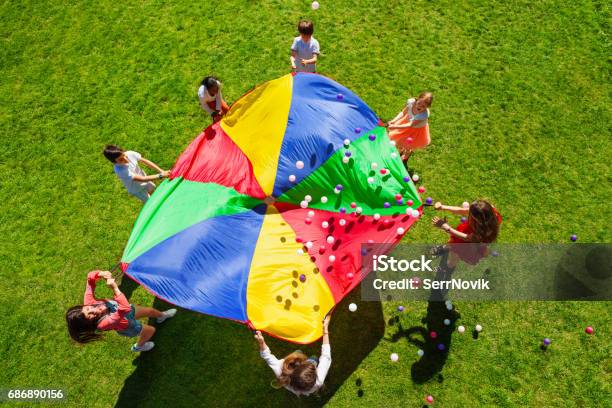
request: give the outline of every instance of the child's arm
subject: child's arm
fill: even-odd
[[[222,93],[222,86],[221,82],[218,81],[218,91],[216,95],[216,110],[217,112],[221,112],[222,108],[222,100],[223,102]]]
[[[313,54],[313,57],[310,59],[302,59],[301,61],[303,65],[314,64],[317,62],[318,56],[317,54]]]
[[[168,177],[170,173],[169,171],[164,171],[162,170],[159,174],[153,175],[144,176],[138,175],[133,175],[132,178],[133,180],[141,182],[145,182],[152,181],[163,178]]]
[[[291,52],[290,60],[291,64],[292,70],[296,70],[297,69],[296,64],[297,53],[296,51],[292,49]]]
[[[390,121],[389,122],[390,125],[402,118],[402,116],[406,115],[407,113],[407,107],[403,107],[405,108],[403,109],[397,114],[395,118],[394,118]]]
[[[457,215],[468,215],[469,213],[469,208],[466,208],[454,206],[448,206],[444,205],[440,202],[436,202],[433,207],[437,210],[442,210],[450,212]]]
[[[89,305],[98,301],[95,297],[96,281],[102,277],[100,275],[101,271],[90,271],[87,276],[87,281],[83,304]]]
[[[282,373],[282,365],[281,361],[276,358],[271,352],[264,339],[260,331],[256,331],[254,338],[257,340],[259,345],[260,355],[266,362],[273,371],[276,377],[279,377]]]
[[[330,315],[327,315],[323,322],[323,335],[321,355],[319,361],[317,368],[317,384],[319,387],[323,384],[328,372],[332,362],[331,355],[331,348],[329,340],[329,331],[328,327],[330,319]]]
[[[102,320],[98,325],[98,330],[106,330],[113,329],[131,310],[131,306],[129,302],[125,296],[120,290],[112,276],[106,280],[106,284],[113,290],[114,294],[114,299],[117,303],[118,307],[117,311],[111,314],[107,317]]]
[[[161,173],[165,171],[158,166],[158,165],[151,161],[142,157],[138,160],[142,162],[149,167],[154,169],[159,173]]]
[[[453,228],[447,223],[445,219],[442,219],[436,216],[432,218],[432,224],[436,227],[441,229],[448,233],[450,235],[454,236],[463,240],[467,240],[468,239],[468,235],[457,230]]]

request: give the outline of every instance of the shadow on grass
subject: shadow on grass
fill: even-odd
[[[116,403],[117,407],[149,406],[154,407],[239,406],[322,406],[330,399],[361,362],[376,346],[385,333],[381,304],[377,302],[360,302],[358,292],[354,291],[337,306],[330,324],[330,335],[333,362],[324,387],[318,395],[299,398],[283,389],[278,390],[271,387],[273,373],[259,356],[258,347],[249,329],[245,326],[229,321],[182,310],[172,319],[160,325],[153,339],[157,345],[153,351],[140,354],[134,361],[135,370],[126,380]],[[297,345],[271,338],[267,335],[266,340],[276,357],[281,358],[298,348],[308,355],[320,355],[320,341],[310,345]],[[165,302],[156,299],[154,306],[162,311],[169,307]],[[347,307],[352,301],[358,305],[359,313],[350,313]]]

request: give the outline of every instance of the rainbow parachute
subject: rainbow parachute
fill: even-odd
[[[374,112],[356,95],[336,82],[317,74],[299,73],[285,76],[260,85],[237,101],[222,121],[209,127],[192,142],[174,166],[171,177],[160,185],[141,211],[122,257],[122,269],[158,297],[188,309],[241,322],[275,336],[298,343],[310,343],[322,335],[321,320],[364,277],[361,267],[361,244],[369,242],[396,244],[418,217],[423,206],[395,148]],[[272,195],[277,201],[269,205],[263,200]]]

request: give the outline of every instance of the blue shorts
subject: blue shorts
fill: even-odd
[[[143,328],[141,322],[135,319],[135,309],[134,305],[131,305],[131,311],[124,317],[129,321],[129,326],[125,330],[117,331],[117,333],[123,336],[130,337],[135,337],[139,336]]]

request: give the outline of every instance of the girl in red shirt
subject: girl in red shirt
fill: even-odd
[[[120,290],[109,271],[91,271],[87,277],[87,283],[83,305],[72,306],[66,313],[66,319],[69,333],[72,339],[80,343],[86,343],[94,340],[98,340],[101,336],[98,331],[116,330],[118,334],[128,337],[139,337],[138,342],[132,346],[132,351],[150,351],[154,346],[154,342],[148,341],[155,333],[155,327],[141,323],[137,319],[144,317],[156,318],[158,324],[177,314],[175,309],[170,309],[163,312],[153,308],[134,305],[130,304],[125,296]],[[96,299],[94,295],[96,284],[98,279],[105,279],[107,285],[114,291],[114,299]]]
[[[476,200],[466,208],[462,207],[446,206],[440,202],[436,202],[433,207],[437,210],[442,210],[463,216],[467,216],[467,220],[459,224],[456,228],[452,228],[447,222],[446,218],[433,217],[432,221],[433,225],[447,232],[450,236],[449,244],[441,249],[437,249],[437,253],[450,248],[451,253],[448,260],[448,266],[453,269],[460,260],[472,265],[478,264],[479,260],[488,255],[488,244],[494,242],[498,235],[502,217],[490,203],[484,200]]]

